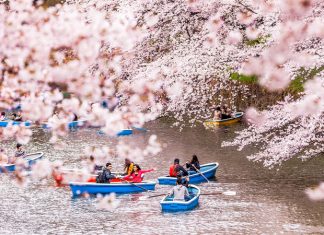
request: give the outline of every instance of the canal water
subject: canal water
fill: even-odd
[[[147,124],[148,132],[126,137],[120,137],[123,141],[138,146],[144,146],[150,135],[156,134],[159,140],[164,146],[163,151],[154,157],[148,157],[139,163],[143,169],[158,168],[154,172],[146,174],[146,179],[155,179],[159,176],[167,174],[169,166],[175,157],[180,158],[182,162],[190,159],[192,154],[196,154],[199,158],[201,163],[219,162],[219,168],[215,179],[208,183],[199,184],[202,193],[209,193],[223,191],[235,191],[237,195],[212,195],[200,197],[199,207],[191,211],[183,213],[162,213],[159,202],[162,197],[158,197],[142,200],[145,193],[117,196],[120,203],[118,207],[111,211],[96,209],[96,198],[82,198],[72,199],[69,187],[54,187],[54,182],[50,181],[45,183],[35,182],[21,188],[14,183],[10,175],[0,174],[0,234],[324,234],[324,202],[311,202],[304,193],[305,188],[315,185],[324,180],[323,173],[324,157],[318,157],[305,162],[298,159],[294,159],[285,163],[280,167],[271,169],[263,168],[261,164],[248,161],[246,157],[256,149],[250,148],[239,152],[234,148],[220,148],[222,141],[231,139],[235,136],[234,132],[244,128],[241,124],[234,125],[229,128],[220,128],[214,131],[207,130],[202,126],[191,128],[184,128],[180,133],[178,128],[171,128],[168,120],[161,120]],[[116,143],[116,139],[98,135],[94,129],[82,129],[71,133],[62,140],[66,145],[61,151],[48,144],[50,134],[35,128],[33,139],[25,148],[30,152],[43,151],[49,160],[62,160],[67,167],[81,167],[80,157],[85,146],[110,146]],[[122,169],[123,159],[110,159],[117,170]],[[172,187],[156,185],[156,194],[167,192]],[[0,146],[13,151],[15,142],[1,142]]]

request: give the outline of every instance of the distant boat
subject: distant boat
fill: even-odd
[[[86,121],[84,120],[77,120],[79,121],[74,121],[68,122],[66,123],[68,128],[71,129],[76,129],[76,128],[84,126]],[[40,126],[42,126],[42,128],[47,129],[51,129],[51,124],[49,123],[44,123]]]
[[[36,163],[35,162],[43,157],[44,153],[42,152],[38,152],[34,153],[28,154],[22,159],[25,159],[27,162],[28,166],[31,166]],[[16,167],[16,165],[14,164],[4,164],[0,165],[0,172],[8,171],[13,172],[11,171],[15,171]]]
[[[124,129],[118,132],[117,132],[116,136],[126,136],[131,135],[137,132],[145,132],[148,130],[144,128],[131,127],[133,128],[129,129]],[[98,134],[103,135],[104,135],[104,132],[100,130],[99,129]]]
[[[191,185],[188,186],[189,195],[190,195],[188,199],[184,201],[175,201],[173,200],[173,196],[169,196],[167,195],[162,199],[160,203],[163,212],[173,212],[186,211],[194,209],[199,204],[200,190],[197,186]]]
[[[79,196],[85,193],[92,194],[106,194],[115,193],[120,194],[133,193],[144,192],[150,190],[155,190],[155,187],[156,183],[152,181],[144,181],[140,183],[99,183],[77,182],[71,182],[69,183],[73,196]]]
[[[216,161],[215,163],[210,163],[202,165],[200,169],[201,174],[199,173],[195,171],[189,171],[189,184],[198,183],[206,182],[206,179],[201,175],[202,174],[208,179],[213,178],[215,175],[219,165]],[[159,184],[164,185],[176,185],[176,182],[177,178],[175,177],[164,176],[162,177],[158,177],[158,180]]]
[[[244,112],[235,112],[232,118],[223,119],[219,120],[206,120],[204,123],[205,126],[208,127],[212,127],[224,125],[228,125],[239,122],[243,116],[244,114]]]
[[[31,126],[31,122],[30,121],[26,121],[20,122],[22,121],[5,120],[6,121],[0,121],[0,127],[6,127],[10,125],[15,125],[24,126],[28,127],[26,126]]]

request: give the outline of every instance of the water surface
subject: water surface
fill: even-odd
[[[160,141],[165,145],[164,149],[158,156],[147,158],[139,163],[144,169],[159,168],[154,172],[146,175],[146,179],[155,179],[159,176],[167,174],[169,166],[175,157],[180,158],[182,162],[189,160],[192,154],[196,154],[202,163],[219,162],[220,166],[217,172],[217,178],[208,183],[200,184],[202,193],[206,193],[231,190],[237,192],[236,196],[217,195],[213,196],[201,196],[199,207],[192,211],[183,213],[162,213],[159,205],[160,197],[144,200],[140,199],[145,193],[117,196],[121,202],[118,208],[112,211],[98,210],[95,206],[95,198],[84,198],[72,199],[69,187],[55,188],[53,182],[46,183],[34,182],[23,188],[18,187],[8,175],[0,174],[0,234],[169,234],[324,234],[324,203],[309,201],[304,192],[305,188],[316,184],[323,179],[323,167],[324,159],[320,157],[304,162],[297,159],[292,160],[277,168],[271,170],[263,168],[261,164],[248,161],[246,156],[252,152],[254,148],[246,149],[238,153],[235,148],[220,148],[222,141],[231,139],[235,136],[234,132],[243,128],[240,124],[232,126],[228,129],[220,128],[215,131],[205,130],[202,126],[194,128],[186,128],[181,132],[176,128],[169,128],[170,124],[166,120],[149,123],[146,127],[150,130],[145,134],[139,134],[127,137],[121,137],[123,141],[131,143],[137,146],[144,146],[151,134],[157,134]],[[49,134],[40,130],[34,130],[34,136],[32,142],[27,146],[28,152],[43,151],[46,157],[52,161],[61,159],[67,167],[80,167],[80,158],[86,146],[110,146],[116,144],[117,138],[113,139],[97,135],[95,129],[84,129],[76,132],[71,132],[63,141],[66,145],[63,151],[55,149],[48,142]],[[110,159],[116,168],[121,168],[124,159]],[[168,191],[170,187],[157,185],[155,190],[160,194]],[[1,147],[14,150],[14,142],[1,142]]]

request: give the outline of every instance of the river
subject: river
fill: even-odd
[[[229,128],[220,128],[214,131],[208,130],[201,126],[193,128],[184,128],[180,133],[178,128],[171,128],[168,120],[161,120],[146,124],[148,132],[120,138],[124,141],[143,147],[151,134],[156,134],[160,142],[164,144],[163,151],[156,156],[143,160],[140,164],[144,169],[157,168],[155,172],[146,174],[146,179],[155,179],[159,176],[167,174],[168,168],[176,156],[183,162],[189,160],[192,154],[198,155],[201,163],[219,162],[220,166],[216,174],[216,178],[209,183],[200,184],[202,193],[225,191],[236,191],[236,195],[232,196],[223,194],[204,196],[200,197],[199,207],[191,211],[183,213],[162,213],[159,205],[160,197],[141,200],[145,193],[117,196],[121,203],[114,211],[98,210],[95,205],[96,201],[94,197],[72,199],[69,187],[55,188],[53,182],[34,182],[23,188],[17,186],[9,175],[1,174],[0,179],[0,234],[158,234],[324,234],[324,203],[310,201],[304,193],[305,188],[318,184],[323,178],[323,168],[324,158],[318,157],[305,162],[298,159],[291,160],[278,167],[271,169],[264,168],[260,163],[254,163],[247,160],[246,156],[254,151],[252,147],[239,152],[234,148],[221,148],[221,141],[233,139],[235,132],[243,128],[242,124],[234,125]],[[48,143],[50,134],[36,128],[32,141],[26,146],[27,152],[43,151],[49,160],[62,160],[67,167],[80,167],[80,157],[85,146],[108,146],[116,143],[117,138],[109,138],[97,135],[95,129],[82,129],[71,133],[62,140],[66,145],[63,150],[58,150]],[[11,141],[1,142],[0,146],[13,150],[15,143]],[[123,159],[111,159],[114,167],[121,170]],[[168,191],[171,187],[156,185],[156,193],[163,193]]]

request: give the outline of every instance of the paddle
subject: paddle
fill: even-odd
[[[191,164],[189,165],[193,166],[196,171],[208,182],[206,183],[210,183],[208,179],[199,171],[201,170],[199,170],[194,166],[196,165]]]
[[[126,182],[132,185],[142,189],[147,192],[148,192],[152,191],[145,188],[140,186],[128,181],[124,180],[121,178],[120,177],[121,181]]]
[[[221,192],[205,193],[204,193],[199,194],[205,196],[214,195],[218,195],[222,194],[228,196],[235,196],[236,194],[236,192],[234,191],[224,191],[226,192]],[[160,194],[148,196],[144,196],[140,197],[140,201],[141,200],[152,198],[163,196],[167,195],[164,193],[165,194]]]

